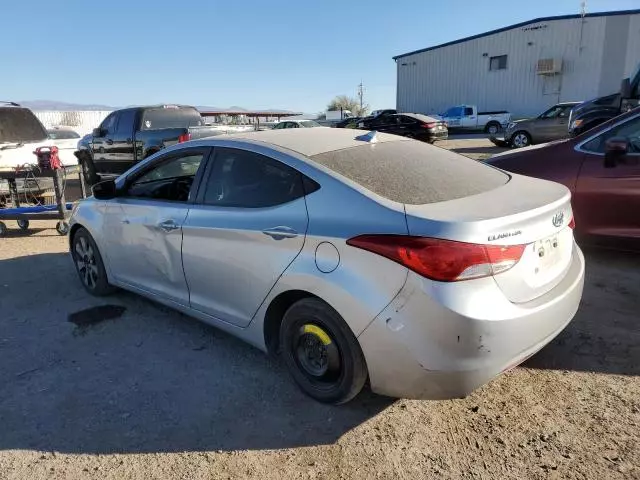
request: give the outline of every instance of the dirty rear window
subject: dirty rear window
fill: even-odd
[[[10,143],[29,142],[45,140],[48,136],[46,131],[41,123],[38,119],[29,109],[14,107],[0,108],[0,143]]]
[[[375,144],[369,144],[320,154],[310,157],[315,161],[359,184],[371,191],[396,202],[419,205],[456,199],[481,193],[500,187],[509,181],[509,176],[501,171],[476,161],[452,152],[417,141],[395,141]]]

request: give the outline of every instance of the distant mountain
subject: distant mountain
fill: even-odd
[[[33,110],[40,111],[46,110],[47,111],[110,111],[124,107],[117,107],[98,104],[81,104],[65,102],[45,100],[18,101],[19,104],[27,107]],[[224,111],[243,112],[256,111],[237,106],[232,106],[228,108],[224,108],[212,106],[197,106],[198,111]],[[257,109],[257,111],[270,111],[270,112],[287,114],[295,112],[290,110],[276,109]],[[137,105],[129,105],[129,107],[133,107]]]
[[[88,110],[92,111],[103,110],[114,110],[115,107],[97,104],[80,104],[64,102],[44,100],[34,100],[32,101],[22,101],[18,102],[20,105],[25,106],[33,110],[43,110],[66,111],[84,111]]]

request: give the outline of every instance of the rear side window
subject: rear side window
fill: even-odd
[[[28,109],[24,108],[9,107],[7,108],[0,108],[0,143],[27,142],[44,140],[48,137],[47,133],[43,126],[36,116]]]
[[[169,128],[183,128],[203,125],[203,119],[199,112],[194,108],[188,108],[170,107],[168,108],[160,107],[158,108],[146,109],[143,114],[141,126],[141,130],[153,130]]]
[[[206,185],[204,204],[228,207],[255,208],[271,207],[289,202],[303,196],[304,192],[302,175],[297,171],[275,160],[260,154],[233,148],[216,148],[214,165]]]
[[[489,191],[506,184],[509,180],[509,176],[503,172],[489,166],[443,149],[415,141],[395,141],[375,144],[370,144],[320,154],[310,157],[315,161],[375,193],[393,201],[409,204],[428,204],[461,198]]]

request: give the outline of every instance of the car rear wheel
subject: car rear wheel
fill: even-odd
[[[516,148],[522,148],[531,145],[531,139],[530,135],[526,132],[522,131],[519,131],[513,134],[512,141],[512,145]]]
[[[104,296],[114,292],[116,288],[109,284],[102,258],[95,242],[89,232],[84,228],[79,228],[73,237],[72,244],[72,255],[78,275],[85,289],[91,294],[95,296]]]
[[[305,393],[316,400],[324,403],[341,404],[353,399],[362,389],[368,376],[365,359],[356,337],[339,314],[327,304],[317,298],[307,298],[297,302],[288,309],[284,316],[280,332],[280,343],[286,365],[294,380]]]

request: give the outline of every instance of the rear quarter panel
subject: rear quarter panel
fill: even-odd
[[[564,185],[574,194],[578,176],[583,160],[583,154],[574,150],[574,141],[564,141],[545,145],[522,149],[491,159],[488,163],[506,171],[556,182]]]

